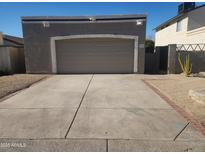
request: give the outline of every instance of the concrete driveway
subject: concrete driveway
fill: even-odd
[[[205,137],[161,98],[140,80],[141,75],[131,75],[56,75],[31,87],[0,103],[0,151],[205,151]]]

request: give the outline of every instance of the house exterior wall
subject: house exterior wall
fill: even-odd
[[[172,24],[165,28],[161,30],[156,31],[155,38],[155,46],[166,46],[169,44],[188,44],[205,43],[205,22],[204,18],[205,14],[205,7],[201,7],[201,8],[196,9],[188,13],[186,16],[182,17],[182,31],[176,32],[177,22],[172,23]]]
[[[204,21],[205,15],[205,7],[201,7],[188,13],[189,20],[188,21],[188,31],[194,30],[198,28],[203,28],[201,27],[205,28],[205,19]]]
[[[176,22],[165,28],[156,32],[155,37],[155,46],[167,46],[169,44],[183,44],[187,42],[186,37],[187,39],[186,32],[187,34],[187,29],[188,17],[186,17],[180,20],[182,20],[182,30],[178,32],[176,31],[177,25],[177,23]]]
[[[60,36],[78,35],[101,34],[127,35],[139,36],[139,44],[144,44],[139,47],[138,62],[138,73],[144,73],[144,54],[145,56],[144,45],[145,37],[146,21],[143,21],[143,25],[136,25],[136,22],[132,21],[126,22],[125,21],[121,22],[112,22],[92,23],[94,22],[88,23],[76,23],[60,22],[55,22],[49,21],[49,27],[44,27],[42,22],[30,22],[22,21],[23,29],[24,41],[25,53],[25,57],[26,69],[27,73],[52,73],[51,50],[51,37]]]

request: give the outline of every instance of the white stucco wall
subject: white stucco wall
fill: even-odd
[[[177,23],[174,23],[163,29],[155,33],[155,45],[158,46],[165,46],[169,44],[178,44],[185,43],[185,41],[187,29],[188,18],[186,16],[183,20],[182,18],[182,31],[176,32]]]
[[[188,15],[182,19],[182,31],[178,32],[176,30],[177,23],[176,22],[163,29],[156,32],[155,35],[155,46],[165,46],[169,44],[188,44],[205,43],[205,7],[201,7],[201,8],[195,10],[188,13]],[[188,27],[192,27],[191,30],[188,31]],[[196,27],[197,24],[197,28],[194,29],[193,27]]]

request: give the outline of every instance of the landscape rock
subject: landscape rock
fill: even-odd
[[[198,103],[205,105],[205,89],[201,90],[189,90],[189,95],[191,99]]]

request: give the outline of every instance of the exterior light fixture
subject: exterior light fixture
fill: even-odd
[[[136,25],[143,25],[143,22],[140,20],[136,20]]]
[[[96,21],[96,19],[92,17],[89,17],[89,20],[92,21]]]

